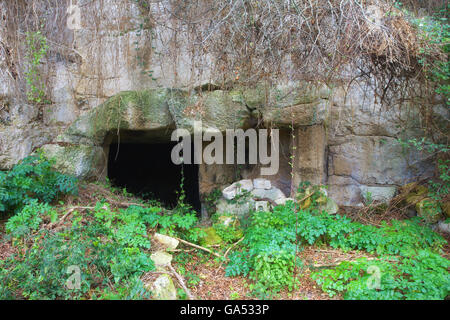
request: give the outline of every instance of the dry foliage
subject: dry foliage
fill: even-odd
[[[77,3],[81,8],[84,22],[83,31],[99,42],[98,48],[92,47],[92,55],[103,60],[101,40],[110,36],[133,32],[139,34],[146,50],[141,58],[154,63],[172,61],[177,75],[180,57],[187,57],[194,75],[193,86],[198,79],[209,78],[215,89],[239,86],[253,86],[257,83],[265,83],[268,87],[279,81],[293,81],[302,80],[350,85],[356,81],[365,82],[368,90],[375,92],[378,102],[390,107],[403,106],[412,103],[423,105],[423,116],[429,117],[429,110],[433,103],[434,85],[426,82],[423,70],[418,62],[421,54],[418,49],[425,45],[417,36],[417,32],[394,6],[394,1],[384,0],[131,0],[114,1],[114,17],[108,17],[107,0],[85,1],[31,0],[13,0],[0,4],[0,15],[6,23],[7,29],[5,33],[0,32],[0,65],[15,82],[19,93],[24,93],[24,38],[27,31],[41,31],[47,37],[50,48],[47,60],[42,67],[42,75],[45,81],[51,61],[61,59],[77,63],[81,58],[74,43],[74,32],[66,28],[67,6],[71,3]],[[102,89],[105,79],[102,68],[102,61],[97,61],[88,72],[79,76],[97,81],[95,97],[102,99],[105,95]],[[428,54],[439,56],[439,48],[426,43]],[[118,48],[114,58],[123,60],[123,48]],[[419,1],[411,1],[413,8],[424,5]],[[133,12],[134,21],[123,21]],[[136,74],[142,66],[136,63]],[[434,1],[432,5],[439,5],[438,1]]]

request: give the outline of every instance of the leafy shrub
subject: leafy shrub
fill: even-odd
[[[136,277],[140,277],[143,273],[154,269],[154,265],[148,253],[142,250],[150,248],[150,240],[146,237],[145,214],[155,212],[156,208],[147,208],[124,210],[119,213],[110,210],[108,205],[99,202],[92,211],[92,219],[85,219],[82,224],[75,217],[72,226],[61,232],[55,233],[42,229],[34,235],[31,248],[25,251],[20,250],[17,256],[12,256],[2,262],[0,274],[0,298],[6,299],[11,298],[25,297],[31,299],[71,299],[84,298],[93,288],[101,291],[109,283],[113,281],[119,289],[125,284],[135,283]],[[21,234],[21,230],[38,229],[40,215],[52,208],[47,204],[39,204],[35,200],[18,214],[8,220],[8,230]],[[68,289],[66,285],[67,275],[69,266],[77,266],[81,272],[81,281],[79,289]],[[135,292],[126,291],[132,296],[142,293],[137,285]],[[27,216],[31,217],[30,221],[25,220]]]
[[[40,154],[27,157],[18,164],[9,172],[0,172],[0,212],[11,212],[21,210],[22,207],[34,199],[49,203],[64,194],[76,194],[78,190],[77,179],[57,172],[52,169],[53,162],[40,153]]]
[[[407,262],[419,266],[418,257],[423,257],[426,251],[431,258],[430,263],[421,264],[422,268],[437,268],[437,277],[429,280],[430,286],[439,284],[445,288],[447,278],[443,276],[444,265],[449,262],[437,253],[446,241],[418,218],[404,221],[393,221],[389,224],[384,222],[379,227],[353,222],[348,217],[320,212],[319,207],[313,198],[312,204],[306,209],[297,209],[295,203],[275,207],[273,212],[255,212],[251,214],[249,225],[245,231],[244,249],[232,253],[226,271],[227,276],[247,275],[256,282],[255,288],[261,293],[265,291],[276,292],[285,287],[292,288],[295,284],[293,278],[294,267],[302,265],[301,261],[295,260],[295,252],[299,250],[297,242],[310,245],[320,243],[345,250],[362,250],[380,255],[384,262],[384,269],[392,271],[386,273],[382,283],[388,288],[379,294],[367,293],[366,287],[362,288],[362,283],[370,277],[365,270],[369,265],[345,263],[335,271],[324,271],[320,278],[316,278],[327,292],[350,292],[344,297],[351,298],[355,297],[364,298],[364,294],[369,294],[366,298],[409,298],[413,296],[413,292],[400,295],[399,285],[391,279],[403,279],[398,276],[406,271]],[[402,269],[393,275],[390,259],[402,259]],[[423,297],[434,298],[444,294],[425,292],[422,286],[418,285],[418,290],[424,293]],[[417,274],[409,270],[410,277],[408,282]],[[359,282],[353,282],[357,278]]]
[[[230,256],[230,261],[226,268],[226,275],[229,276],[245,275],[249,274],[250,278],[256,281],[255,292],[268,290],[275,293],[286,287],[293,288],[293,278],[294,264],[300,265],[299,261],[295,259],[296,246],[295,225],[292,221],[293,216],[295,221],[295,214],[293,215],[290,208],[279,206],[276,213],[259,211],[251,213],[249,225],[245,232],[245,238],[243,241],[245,248],[242,252],[233,252]]]
[[[21,211],[14,216],[10,218],[6,224],[6,230],[12,237],[17,238],[21,238],[25,236],[38,229],[40,224],[42,221],[42,215],[54,210],[50,205],[46,204],[38,203],[37,200],[31,200]]]
[[[420,250],[415,256],[400,258],[389,256],[382,256],[379,260],[369,261],[365,258],[361,258],[354,262],[343,262],[334,269],[324,270],[311,275],[331,297],[337,293],[343,293],[345,299],[360,300],[392,300],[404,299],[413,300],[436,299],[444,299],[450,293],[450,276],[448,272],[450,261],[429,250]],[[377,273],[369,273],[372,268]],[[379,281],[374,286],[374,281]]]
[[[229,257],[229,262],[226,268],[225,272],[226,276],[230,277],[242,275],[247,276],[250,270],[249,262],[247,258],[246,257],[245,253],[237,252],[232,252]]]

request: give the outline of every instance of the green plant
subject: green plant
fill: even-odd
[[[391,300],[406,299],[410,300],[443,299],[450,293],[450,276],[448,272],[450,261],[429,250],[420,250],[413,256],[402,258],[398,258],[394,256],[383,256],[378,260],[370,261],[366,258],[361,258],[354,262],[342,262],[338,267],[317,272],[312,274],[312,278],[316,280],[323,290],[332,296],[338,293],[343,293],[345,299],[360,300]]]
[[[295,215],[292,214],[291,208],[278,206],[275,213],[259,211],[251,213],[249,225],[245,231],[245,237],[243,241],[244,249],[240,251],[236,251],[230,254],[230,261],[226,268],[226,276],[247,275],[256,282],[255,288],[255,293],[267,290],[274,294],[285,287],[287,287],[292,290],[294,286],[293,277],[295,263],[300,264],[295,258],[296,247],[295,224]],[[293,217],[294,223],[291,222]]]
[[[27,92],[28,101],[39,104],[44,102],[45,98],[44,84],[41,78],[40,71],[39,69],[44,57],[46,56],[49,46],[48,46],[46,37],[39,31],[34,32],[26,32],[26,43],[27,47],[26,58],[28,67],[25,73],[26,82],[29,88]]]
[[[151,245],[146,233],[147,227],[154,222],[152,215],[161,208],[149,208],[133,207],[117,212],[104,203],[98,203],[93,210],[88,212],[80,224],[80,215],[74,212],[72,216],[72,223],[60,232],[53,232],[39,227],[43,215],[54,209],[47,204],[43,204],[33,201],[8,221],[8,230],[17,235],[28,234],[32,246],[18,251],[17,256],[12,256],[1,263],[0,280],[0,298],[14,298],[23,297],[31,299],[74,299],[85,298],[93,288],[106,298],[126,297],[131,298],[142,298],[146,293],[138,279],[143,273],[154,270],[154,265],[147,250]],[[69,289],[66,284],[68,270],[72,265],[80,269],[80,288]],[[112,282],[116,285],[114,290],[104,289]],[[30,230],[37,231],[30,235]]]
[[[247,276],[250,270],[250,267],[249,262],[245,253],[237,252],[232,252],[229,257],[229,262],[226,268],[225,272],[226,276],[230,277],[242,275]]]
[[[204,204],[205,202],[206,209],[209,214],[213,214],[215,212],[217,200],[221,197],[222,194],[220,190],[216,188],[217,189],[215,189],[206,195],[205,194],[204,200]]]
[[[399,139],[398,142],[406,149],[413,148],[419,151],[424,151],[432,156],[441,155],[445,159],[437,159],[437,168],[438,176],[428,181],[429,190],[428,196],[434,200],[440,202],[444,200],[449,195],[450,189],[450,160],[445,158],[450,150],[449,145],[435,143],[423,137],[422,139],[410,139],[406,141]]]
[[[56,172],[52,167],[54,161],[46,159],[43,153],[37,153],[39,154],[30,156],[24,159],[11,170],[8,172],[0,172],[0,212],[6,212],[8,213],[20,210],[25,205],[34,199],[48,203],[56,199],[61,195],[68,194],[77,194],[78,190],[78,184],[76,178]]]
[[[42,221],[42,217],[45,213],[51,215],[50,211],[51,212],[56,212],[52,207],[47,204],[38,203],[37,200],[31,200],[22,210],[8,220],[6,224],[6,231],[14,238],[21,238],[25,236],[38,229]]]

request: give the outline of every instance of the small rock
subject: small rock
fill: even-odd
[[[179,243],[180,242],[176,239],[169,236],[157,233],[154,234],[154,239],[165,246],[169,249],[172,250],[176,249]]]
[[[438,231],[440,231],[444,233],[450,234],[450,223],[446,223],[443,221],[439,221],[436,227]]]
[[[236,217],[232,216],[222,215],[218,217],[218,223],[223,225],[227,227],[231,225],[237,221]]]
[[[176,300],[177,298],[177,292],[173,282],[170,276],[166,274],[162,274],[162,275],[158,277],[152,285],[151,288],[152,294],[153,292],[153,297],[157,300]]]
[[[222,195],[224,199],[230,200],[234,199],[237,193],[236,186],[233,184],[227,187],[222,190]]]
[[[237,190],[237,194],[240,194],[244,192],[245,191],[249,192],[253,190],[253,184],[252,180],[248,179],[244,179],[246,180],[241,180],[235,183],[236,185]]]
[[[162,251],[157,251],[151,255],[151,259],[154,263],[156,268],[159,269],[169,266],[172,260],[172,255],[166,252]]]
[[[321,205],[320,209],[325,211],[326,212],[331,215],[337,213],[339,209],[339,207],[335,201],[331,198],[327,198],[325,205]]]
[[[255,211],[261,211],[266,212],[270,211],[270,205],[268,201],[256,201],[255,204]]]
[[[271,183],[269,180],[261,178],[258,178],[253,180],[253,185],[255,189],[263,189],[268,190],[272,188]]]

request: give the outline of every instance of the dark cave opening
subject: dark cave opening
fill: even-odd
[[[147,199],[154,199],[159,200],[165,207],[172,208],[176,206],[180,189],[182,174],[182,169],[184,172],[184,188],[186,195],[186,202],[190,204],[197,212],[200,212],[201,206],[199,192],[199,183],[198,176],[199,172],[198,165],[194,164],[175,165],[171,159],[171,152],[176,143],[139,144],[135,143],[112,143],[110,146],[108,164],[108,177],[114,186],[125,188],[129,192]]]

